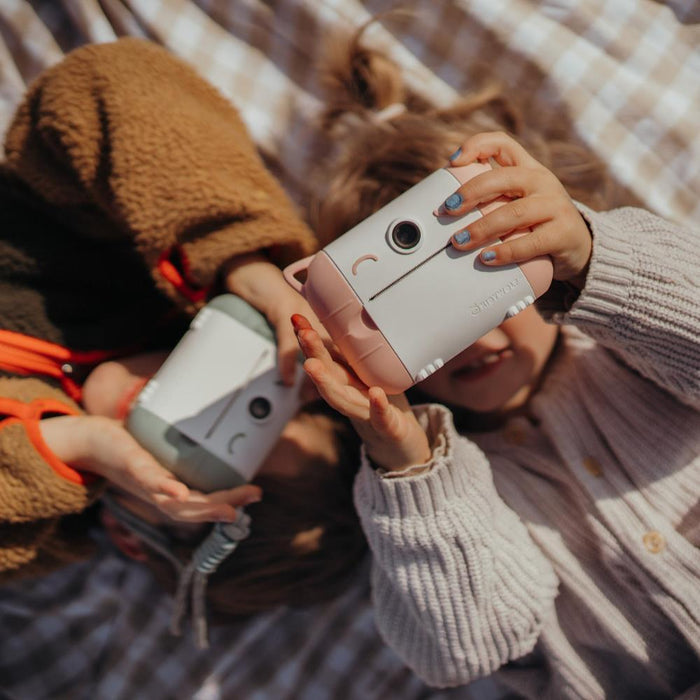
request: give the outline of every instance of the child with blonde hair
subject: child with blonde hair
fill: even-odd
[[[491,331],[405,395],[387,396],[381,388],[364,386],[334,349],[329,350],[305,317],[293,317],[298,339],[306,357],[305,369],[329,404],[350,418],[363,440],[363,462],[354,486],[355,503],[373,555],[372,583],[378,627],[385,639],[422,679],[435,686],[455,686],[489,675],[507,692],[530,698],[609,698],[696,697],[700,675],[700,508],[700,311],[697,282],[700,270],[697,234],[631,206],[601,212],[604,169],[593,159],[577,160],[583,149],[533,138],[497,90],[486,90],[445,110],[433,109],[406,90],[396,69],[384,56],[360,47],[359,34],[338,47],[329,75],[328,128],[339,128],[345,135],[318,213],[324,240],[333,239],[439,167],[493,159],[500,167],[475,177],[434,208],[442,215],[457,215],[504,195],[512,200],[455,234],[450,241],[457,250],[477,250],[484,264],[498,266],[549,254],[554,266],[554,282],[545,297]],[[499,236],[530,229],[523,237],[500,244]],[[446,298],[444,304],[468,303],[460,298]]]

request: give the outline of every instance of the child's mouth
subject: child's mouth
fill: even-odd
[[[507,359],[513,356],[512,350],[506,349],[496,352],[489,352],[452,372],[452,377],[461,382],[471,382],[485,377],[493,373],[499,369]]]

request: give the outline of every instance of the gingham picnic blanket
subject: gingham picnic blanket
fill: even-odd
[[[400,5],[411,8],[413,15],[379,22],[367,33],[366,41],[387,51],[403,67],[411,87],[436,104],[446,104],[485,74],[500,78],[510,92],[528,102],[527,113],[545,133],[555,129],[585,142],[607,162],[614,176],[657,214],[691,225],[700,221],[700,1],[690,0],[408,0]],[[143,36],[160,43],[189,62],[236,104],[260,147],[289,191],[303,204],[315,182],[308,175],[329,147],[315,125],[321,102],[316,68],[326,39],[337,27],[355,27],[397,5],[397,0],[129,0],[0,0],[0,130],[4,126],[29,81],[42,69],[58,61],[65,52],[83,43],[109,41],[124,35]]]
[[[700,3],[690,0],[547,0],[412,0],[413,15],[376,23],[365,40],[386,51],[402,66],[411,87],[433,103],[444,106],[487,74],[499,78],[515,96],[527,102],[527,114],[544,133],[557,132],[585,142],[607,162],[614,176],[654,212],[697,227],[700,208]],[[104,552],[94,561],[57,572],[47,579],[0,590],[0,697],[27,700],[58,698],[105,700],[152,698],[326,699],[353,698],[384,700],[437,697],[412,676],[376,636],[365,582],[333,604],[303,612],[280,610],[238,626],[213,631],[213,654],[198,653],[187,639],[175,640],[166,632],[171,607],[142,567]],[[4,130],[29,81],[69,50],[84,43],[109,41],[124,35],[147,37],[187,60],[237,105],[255,140],[284,184],[303,206],[314,187],[313,166],[332,147],[319,132],[316,121],[322,104],[316,67],[325,41],[336,28],[355,27],[397,4],[393,0],[147,0],[0,0],[0,133]],[[491,699],[493,688],[485,685],[450,692],[449,697]]]
[[[197,649],[190,634],[175,638],[169,631],[172,603],[142,564],[124,559],[103,539],[99,552],[92,560],[66,567],[43,578],[18,582],[0,589],[0,699],[7,700],[491,700],[498,697],[487,679],[469,687],[438,691],[428,689],[380,639],[374,626],[366,568],[360,571],[354,586],[333,601],[307,609],[293,610],[282,607],[242,622],[210,627],[210,649]]]

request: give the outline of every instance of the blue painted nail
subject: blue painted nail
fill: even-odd
[[[482,254],[482,260],[487,261],[491,261],[495,259],[497,254],[493,251],[487,251]]]
[[[444,203],[444,208],[448,210],[453,210],[457,209],[461,205],[463,201],[463,197],[458,193],[454,193],[447,198]]]
[[[455,160],[462,152],[462,150],[460,146],[453,154],[448,157],[448,160],[451,161]]]
[[[454,235],[454,241],[459,245],[465,244],[470,241],[470,235],[468,230],[466,228]]]

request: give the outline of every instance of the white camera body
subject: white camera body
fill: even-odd
[[[237,296],[227,294],[214,298],[195,316],[188,330],[163,364],[138,395],[127,419],[127,428],[140,444],[188,485],[205,492],[234,487],[250,481],[279,437],[286,424],[296,413],[300,405],[299,392],[304,373],[298,369],[294,386],[286,386],[281,382],[277,365],[277,349],[273,332],[264,317]]]
[[[548,288],[552,278],[552,261],[546,256],[518,265],[491,267],[482,264],[477,251],[460,252],[451,245],[450,236],[494,208],[503,205],[505,198],[457,217],[434,215],[443,201],[469,179],[491,168],[488,164],[475,163],[467,166],[439,169],[315,254],[285,268],[285,279],[305,297],[360,379],[368,386],[380,386],[393,395],[426,378],[490,330],[527,307]],[[305,269],[307,278],[303,284],[295,276]]]

